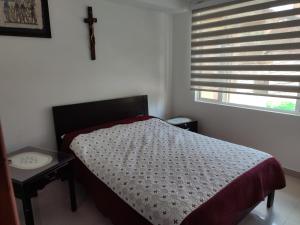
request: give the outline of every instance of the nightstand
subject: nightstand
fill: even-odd
[[[22,202],[26,225],[34,225],[34,220],[31,202],[31,198],[37,196],[37,192],[53,181],[59,179],[68,181],[70,194],[71,210],[76,211],[77,207],[72,167],[72,163],[75,157],[71,154],[60,152],[54,152],[32,147],[27,147],[7,155],[14,189],[15,196],[23,201]]]
[[[176,118],[172,118],[165,121],[169,123],[171,123],[170,124],[183,129],[188,130],[192,132],[198,133],[198,121],[192,120],[188,118],[180,117],[174,117]]]

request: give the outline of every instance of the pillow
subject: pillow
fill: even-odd
[[[148,116],[136,116],[134,117],[130,117],[125,119],[113,121],[108,122],[91,127],[86,128],[74,131],[66,134],[62,136],[63,142],[60,150],[64,151],[68,151],[70,150],[69,147],[74,138],[81,134],[84,134],[92,132],[96,130],[108,128],[112,127],[116,125],[123,124],[128,124],[140,121],[144,121],[152,118],[154,117]]]

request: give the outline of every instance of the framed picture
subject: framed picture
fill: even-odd
[[[51,38],[50,20],[49,17],[48,0],[0,0],[0,35],[21,36],[32,37],[36,37]]]

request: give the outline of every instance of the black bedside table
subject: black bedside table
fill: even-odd
[[[183,129],[188,130],[192,132],[198,133],[198,121],[193,120],[186,118],[179,117],[175,117],[165,121],[169,123],[171,123],[170,124]],[[182,118],[182,122],[181,120]]]
[[[15,196],[21,199],[22,201],[25,220],[26,225],[34,225],[34,220],[31,202],[31,198],[37,196],[37,192],[42,189],[48,184],[55,180],[59,179],[64,180],[68,180],[69,186],[71,206],[71,211],[76,211],[77,207],[75,192],[75,186],[73,177],[72,166],[72,161],[74,160],[74,156],[70,154],[61,152],[53,152],[40,149],[32,147],[27,147],[12,153],[8,155],[9,165],[10,170],[14,189]],[[17,155],[21,153],[28,153],[28,152],[36,154],[43,154],[47,156],[49,160],[48,164],[42,167],[35,169],[21,168],[23,169],[16,168],[15,165],[12,165],[12,157]],[[14,161],[24,161],[29,164],[35,161],[35,157],[21,157],[23,158]],[[50,157],[52,159],[50,162]]]

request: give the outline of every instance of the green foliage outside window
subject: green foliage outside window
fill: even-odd
[[[289,111],[295,111],[296,109],[296,103],[290,102],[282,102],[276,103],[272,102],[268,102],[267,104],[267,108],[280,110]]]

